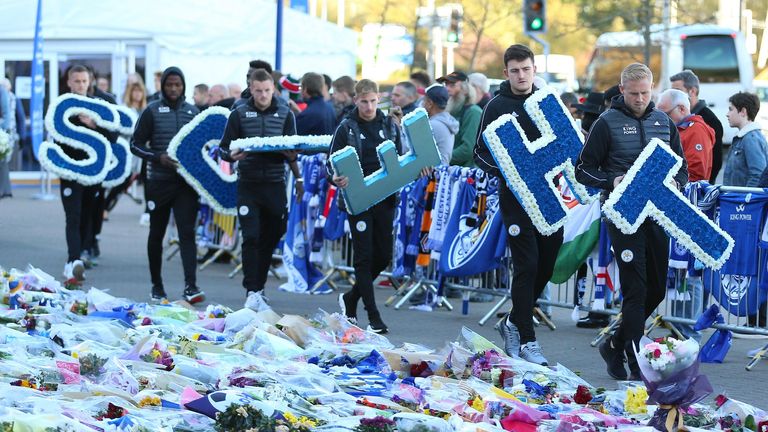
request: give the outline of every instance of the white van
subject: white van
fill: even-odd
[[[669,32],[669,50],[665,59],[661,55],[661,45],[664,38],[663,28],[659,25],[652,26],[651,31],[652,48],[649,66],[653,72],[657,91],[662,91],[670,87],[669,77],[685,69],[692,69],[700,79],[700,98],[706,100],[709,106],[721,121],[724,127],[724,143],[730,143],[736,131],[729,127],[725,115],[728,108],[728,97],[740,91],[753,91],[754,72],[751,58],[746,48],[743,35],[731,29],[714,25],[697,24],[671,28]],[[643,37],[641,32],[612,32],[602,34],[598,39],[587,70],[586,87],[595,91],[603,91],[619,83],[621,70],[631,62],[643,62]]]
[[[547,81],[549,85],[557,89],[559,93],[578,91],[579,87],[577,82],[575,60],[573,56],[557,54],[551,54],[547,56],[543,55],[536,55],[534,60],[536,67],[538,76]],[[548,73],[548,78],[544,75]]]

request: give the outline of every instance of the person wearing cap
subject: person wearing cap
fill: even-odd
[[[604,109],[604,101],[605,97],[603,93],[597,92],[590,92],[583,103],[577,103],[572,106],[582,112],[582,119],[581,126],[585,136],[587,135],[591,128],[592,124],[596,121],[600,114]]]
[[[459,121],[459,129],[454,144],[450,165],[469,167],[474,167],[475,163],[473,159],[473,149],[482,113],[482,109],[475,104],[475,90],[469,83],[467,75],[460,71],[455,71],[438,79],[439,83],[444,84],[449,94],[449,99],[446,109],[451,115]]]
[[[555,262],[563,240],[563,227],[551,235],[543,235],[534,226],[528,214],[504,180],[501,170],[482,136],[482,131],[491,123],[506,114],[514,115],[526,135],[532,139],[542,135],[525,109],[525,102],[539,89],[534,83],[535,72],[534,53],[526,46],[518,44],[509,46],[504,54],[504,76],[508,79],[501,83],[499,91],[488,103],[483,111],[481,122],[474,149],[474,158],[480,168],[487,173],[499,179],[499,203],[502,217],[507,230],[507,241],[511,254],[513,277],[510,292],[513,307],[498,326],[504,343],[504,350],[510,356],[544,366],[548,363],[536,338],[533,322],[533,311],[536,300],[540,297],[553,273]]]
[[[435,84],[426,89],[422,105],[429,115],[429,120],[432,130],[440,155],[442,165],[449,165],[454,145],[455,136],[459,130],[459,122],[446,111],[449,97],[447,89],[443,86],[439,84]]]
[[[188,302],[193,304],[205,300],[205,295],[196,285],[196,254],[195,231],[199,202],[199,195],[177,172],[178,163],[168,155],[167,150],[169,143],[182,127],[191,121],[199,112],[197,108],[184,100],[185,82],[183,72],[178,67],[169,67],[163,72],[160,83],[161,98],[149,104],[142,113],[137,121],[131,144],[131,150],[133,154],[147,161],[147,205],[150,215],[150,224],[147,248],[150,274],[152,283],[151,300],[161,302],[167,299],[162,279],[162,258],[163,241],[172,209],[178,233],[185,282],[184,297]]]

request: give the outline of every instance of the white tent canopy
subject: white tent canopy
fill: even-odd
[[[244,85],[248,61],[257,58],[275,62],[276,3],[259,0],[124,0],[43,0],[42,30],[45,60],[66,59],[67,55],[87,53],[112,54],[113,89],[120,89],[137,56],[145,56],[147,75],[171,65],[181,67],[187,78],[187,97],[191,96],[191,87],[198,83],[216,84],[234,82]],[[298,76],[309,71],[325,73],[331,76],[354,75],[358,33],[287,8],[284,12],[282,72]],[[4,17],[0,30],[0,61],[31,59],[36,7],[36,2],[29,0],[5,0],[0,3],[0,16]]]

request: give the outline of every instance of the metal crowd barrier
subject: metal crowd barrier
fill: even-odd
[[[198,270],[202,271],[215,261],[223,256],[229,256],[231,260],[236,266],[240,265],[240,242],[239,227],[237,216],[233,215],[228,215],[216,212],[213,208],[206,207],[201,209],[199,220],[203,222],[198,228],[197,237],[197,244],[199,249],[214,250],[213,254],[199,266]]]

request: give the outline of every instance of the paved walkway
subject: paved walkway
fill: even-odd
[[[24,268],[30,263],[60,278],[66,256],[66,247],[64,235],[64,216],[57,188],[53,201],[38,201],[31,198],[39,189],[27,187],[14,189],[14,198],[0,200],[0,266]],[[123,197],[103,228],[101,244],[102,256],[99,267],[87,272],[86,285],[108,290],[115,295],[141,300],[148,300],[150,284],[146,258],[146,240],[148,229],[138,224],[142,207]],[[383,319],[390,327],[390,340],[396,344],[403,342],[417,343],[437,349],[458,336],[462,326],[466,326],[497,343],[502,342],[490,323],[483,327],[476,323],[490,307],[490,303],[471,303],[468,316],[461,315],[460,302],[456,301],[454,313],[443,310],[428,312],[382,308]],[[560,362],[576,372],[593,385],[616,389],[618,383],[608,378],[597,350],[588,344],[596,334],[595,330],[577,329],[570,319],[570,310],[554,309],[554,320],[558,330],[537,329],[537,336],[550,362]],[[768,410],[768,361],[764,361],[749,373],[744,368],[747,361],[745,353],[767,341],[736,339],[724,364],[702,364],[702,371],[707,374],[716,392],[724,392],[731,397]],[[215,264],[198,274],[199,286],[208,294],[208,301],[239,308],[245,298],[240,275],[230,280],[226,275],[232,268],[226,264]],[[327,311],[337,311],[336,295],[313,296],[283,293],[276,288],[282,283],[270,276],[267,291],[273,307],[278,313],[311,315],[321,308]],[[183,289],[181,264],[178,257],[164,264],[165,287],[170,297],[180,297]],[[391,293],[391,288],[379,288],[376,293],[380,305]],[[361,305],[360,316],[365,317]]]

